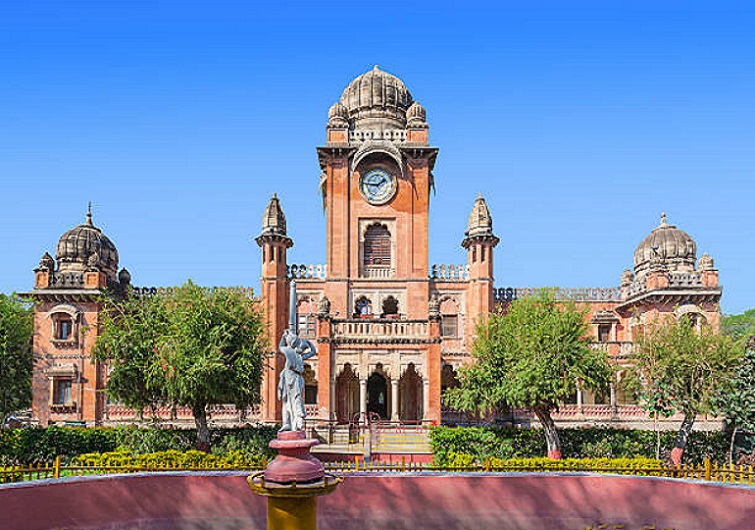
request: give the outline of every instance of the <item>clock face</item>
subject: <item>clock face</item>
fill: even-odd
[[[359,185],[360,191],[370,204],[379,205],[384,204],[391,200],[395,194],[397,187],[396,178],[384,169],[373,169],[362,175]]]

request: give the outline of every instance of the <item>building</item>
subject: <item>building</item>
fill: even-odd
[[[468,257],[465,265],[430,265],[428,253],[428,216],[437,148],[430,144],[426,112],[400,79],[376,68],[354,79],[328,113],[325,145],[317,148],[321,168],[320,185],[326,217],[326,264],[293,265],[287,255],[295,240],[288,233],[281,201],[274,195],[266,206],[258,242],[262,264],[261,300],[267,316],[271,343],[275,345],[289,321],[289,291],[292,280],[297,282],[297,320],[300,335],[316,341],[318,353],[305,367],[307,416],[346,423],[366,414],[403,422],[452,422],[458,415],[441,407],[443,390],[456,384],[456,369],[469,358],[475,320],[535,290],[495,286],[493,263],[498,243],[490,210],[483,197],[470,198],[471,214],[459,237]],[[102,393],[107,378],[106,369],[88,358],[96,334],[97,296],[105,286],[123,290],[131,281],[127,270],[117,273],[118,257],[114,244],[93,225],[90,213],[85,223],[62,235],[55,260],[46,253],[36,273],[35,289],[27,295],[38,301],[35,323],[34,417],[43,423],[75,420],[95,423],[130,419],[134,412],[106,403]],[[661,223],[634,250],[634,271],[624,270],[618,288],[559,289],[556,296],[588,305],[596,344],[620,365],[626,362],[636,333],[663,313],[717,325],[721,289],[712,258],[705,253],[698,261],[695,240],[661,216]],[[618,424],[632,424],[647,418],[622,390],[620,371],[614,384],[598,393],[579,392],[556,416],[562,422],[608,421]],[[274,395],[283,360],[275,355],[264,376],[261,408],[251,412],[263,421],[276,421],[281,415]],[[231,406],[212,411],[217,419],[238,417]],[[527,411],[517,411],[512,419],[528,421]]]

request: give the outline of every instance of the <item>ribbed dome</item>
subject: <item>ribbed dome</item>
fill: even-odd
[[[112,241],[102,233],[101,229],[93,225],[91,207],[87,214],[85,224],[79,225],[63,234],[57,245],[56,252],[56,258],[60,271],[84,271],[91,267],[96,267],[105,272],[115,274],[118,266],[118,252]]]
[[[262,231],[262,235],[273,235],[286,236],[286,219],[278,198],[277,199],[277,194],[274,194],[267,205],[263,216]]]
[[[469,217],[467,235],[469,237],[493,235],[493,221],[488,207],[482,195],[478,195],[477,199],[476,199]]]
[[[412,103],[412,96],[402,81],[396,77],[381,70],[376,65],[372,70],[354,79],[343,92],[340,102],[345,106],[349,114],[349,120],[356,128],[404,128],[406,124],[406,111]]]
[[[694,270],[696,258],[696,243],[687,233],[673,225],[667,224],[665,212],[661,217],[661,223],[639,244],[634,254],[634,268],[637,275],[644,274],[651,270],[660,269],[689,272]]]

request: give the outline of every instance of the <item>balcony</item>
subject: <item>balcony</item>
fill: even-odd
[[[597,342],[592,344],[593,348],[601,350],[607,353],[610,358],[617,359],[623,359],[627,358],[633,353],[634,343],[630,341],[609,341],[607,342]]]
[[[380,320],[342,320],[333,322],[333,340],[341,340],[379,342],[397,340],[426,340],[429,336],[429,321],[409,320],[398,321]]]
[[[368,279],[387,279],[395,277],[395,269],[387,267],[365,267],[362,271],[361,277]]]

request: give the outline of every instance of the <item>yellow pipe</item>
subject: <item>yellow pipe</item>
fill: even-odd
[[[316,497],[268,497],[268,507],[267,526],[268,530],[316,530]]]

